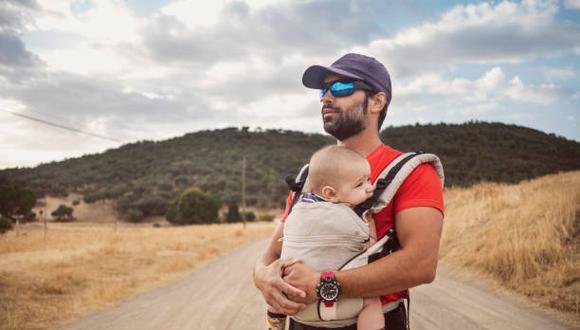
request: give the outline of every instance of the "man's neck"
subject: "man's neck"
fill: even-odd
[[[379,136],[377,130],[368,128],[356,135],[342,141],[337,141],[337,144],[343,146],[347,147],[366,157],[382,144]]]

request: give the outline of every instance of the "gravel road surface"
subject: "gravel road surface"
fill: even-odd
[[[97,329],[120,330],[137,329],[141,330],[190,329],[210,330],[239,329],[265,329],[264,317],[265,305],[259,292],[254,288],[251,276],[254,262],[267,244],[264,239],[244,246],[237,251],[211,263],[187,276],[183,281],[145,293],[110,309],[102,311],[64,327],[65,330],[82,329]],[[475,329],[514,330],[545,329],[557,330],[562,329],[571,329],[552,319],[540,312],[520,305],[505,297],[499,297],[485,290],[484,286],[455,280],[440,271],[435,282],[412,290],[411,316],[411,325],[413,330],[450,329],[464,330]]]

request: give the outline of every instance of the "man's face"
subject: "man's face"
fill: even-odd
[[[335,97],[328,91],[321,97],[322,109],[322,118],[325,131],[341,141],[345,140],[361,132],[367,127],[368,121],[367,109],[368,97],[364,91],[360,90],[356,90],[352,95],[340,97]],[[341,79],[339,76],[330,74],[324,80],[327,84]]]

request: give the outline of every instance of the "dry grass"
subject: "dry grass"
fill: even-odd
[[[241,224],[156,228],[124,224],[115,231],[111,226],[84,224],[51,224],[45,240],[41,223],[22,226],[0,238],[0,329],[25,329],[52,328],[93,311],[113,304],[136,294],[184,276],[193,269],[217,257],[234,250],[243,243],[271,235],[274,223],[253,223],[243,230]]]
[[[580,171],[547,176],[515,185],[496,184],[492,183],[482,184],[466,189],[450,189],[446,191],[446,216],[441,251],[442,260],[456,269],[464,269],[490,275],[504,286],[528,297],[534,302],[564,313],[566,319],[580,326]]]

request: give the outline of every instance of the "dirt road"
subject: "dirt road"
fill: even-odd
[[[202,330],[245,329],[264,329],[264,317],[265,305],[259,293],[254,287],[251,280],[252,267],[257,256],[264,248],[267,241],[259,241],[245,246],[236,252],[212,263],[190,275],[181,282],[143,294],[114,308],[100,312],[63,328],[67,330],[78,329],[198,329]],[[475,286],[451,279],[443,274],[439,274],[436,281],[432,284],[414,289],[411,310],[411,323],[413,330],[450,329],[464,330],[473,329],[503,329],[508,330],[549,329],[553,330],[570,329],[540,313],[493,295]]]

